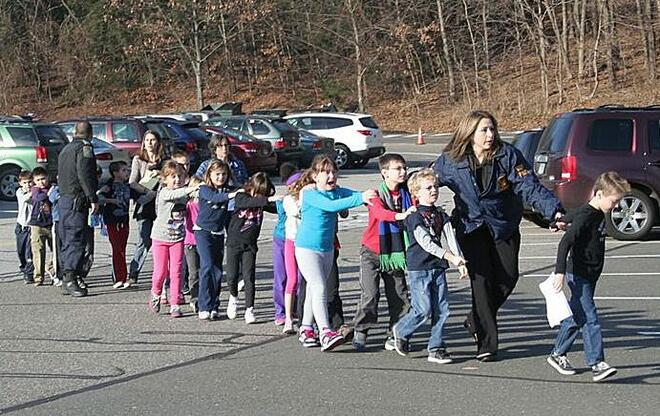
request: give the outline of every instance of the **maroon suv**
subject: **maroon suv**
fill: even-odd
[[[658,221],[658,210],[660,199],[660,106],[637,108],[614,106],[604,106],[594,109],[580,109],[557,115],[552,119],[542,135],[534,160],[535,171],[544,185],[553,191],[566,209],[571,210],[587,202],[592,197],[595,180],[604,171],[616,171],[629,181],[633,189],[606,218],[609,234],[620,240],[632,240],[644,237]]]

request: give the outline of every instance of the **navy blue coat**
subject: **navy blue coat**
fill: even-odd
[[[493,173],[482,193],[478,187],[475,176],[466,157],[458,161],[454,161],[446,154],[441,154],[433,166],[441,184],[446,186],[454,192],[455,209],[452,213],[453,221],[459,235],[468,234],[483,225],[487,225],[496,241],[509,239],[519,227],[522,218],[523,200],[550,220],[556,212],[562,210],[560,201],[546,188],[540,182],[520,151],[508,143],[504,143],[493,157]]]

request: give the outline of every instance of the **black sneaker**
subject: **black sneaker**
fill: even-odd
[[[81,276],[77,278],[77,283],[80,288],[83,289],[87,289],[87,287],[88,287],[86,283]]]
[[[481,353],[476,356],[476,359],[481,362],[489,362],[496,361],[497,357],[495,353],[487,352],[483,352],[485,353]]]
[[[453,360],[450,354],[444,349],[439,349],[441,350],[430,351],[428,357],[428,361],[440,364],[447,364],[453,362]]]
[[[592,378],[594,382],[598,382],[615,374],[616,374],[617,370],[616,368],[612,367],[604,361],[602,361],[591,367],[593,376]]]
[[[400,355],[403,356],[407,356],[408,352],[405,347],[406,341],[397,335],[396,327],[395,325],[392,329],[392,337],[394,346],[394,350]]]
[[[366,342],[367,336],[365,333],[355,331],[353,335],[352,344],[353,349],[359,352],[365,350],[366,346]]]
[[[563,375],[572,375],[576,374],[576,372],[565,355],[556,355],[553,353],[547,357],[547,362],[558,372]]]

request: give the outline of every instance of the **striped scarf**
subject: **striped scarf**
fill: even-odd
[[[391,222],[385,221],[379,221],[378,227],[379,233],[379,243],[380,253],[379,258],[381,271],[405,270],[406,264],[405,251],[409,244],[408,235],[398,221]],[[379,198],[383,201],[384,205],[388,210],[395,211],[394,201],[386,184],[383,181],[378,188]],[[399,189],[402,207],[401,212],[405,211],[413,204],[409,193],[406,188],[402,186]]]

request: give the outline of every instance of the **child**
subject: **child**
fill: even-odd
[[[196,222],[199,211],[199,201],[197,192],[187,203],[185,221],[185,227],[184,250],[185,261],[188,271],[188,279],[190,299],[190,306],[193,313],[198,313],[199,276],[199,270],[200,260],[197,248],[195,236]],[[194,175],[189,181],[188,185],[193,187],[201,185],[203,181]]]
[[[150,237],[153,243],[153,259],[154,267],[152,281],[151,295],[148,306],[152,312],[156,313],[160,312],[160,298],[165,278],[169,275],[171,287],[171,293],[180,294],[181,274],[185,231],[184,226],[184,220],[187,200],[189,196],[196,191],[197,187],[182,187],[185,173],[182,167],[172,160],[164,162],[160,175],[164,186],[159,192],[156,198],[156,208],[157,216]],[[174,319],[183,316],[179,304],[179,296],[171,296],[170,314]]]
[[[58,204],[60,197],[59,187],[55,182],[51,187],[48,193],[48,197],[52,207],[51,207],[53,223],[52,230],[53,252],[53,262],[54,275],[53,282],[54,286],[61,287],[63,283],[63,271],[60,263],[61,245],[62,247],[61,234],[59,228],[59,209]]]
[[[274,187],[264,172],[258,172],[250,177],[243,187],[244,192],[238,193],[235,198],[235,209],[231,217],[227,231],[227,278],[230,294],[227,310],[228,319],[235,319],[238,305],[238,286],[239,264],[242,276],[245,283],[245,292],[246,308],[244,316],[246,324],[257,322],[254,313],[256,255],[258,250],[257,242],[261,228],[264,210],[272,213],[276,212],[273,202],[282,198],[274,195]]]
[[[194,235],[199,259],[198,318],[204,320],[214,320],[218,318],[219,298],[221,286],[225,233],[224,229],[229,215],[228,210],[228,201],[236,196],[236,192],[231,192],[227,185],[230,169],[226,163],[220,160],[214,160],[209,166],[205,173],[204,184],[199,187],[199,212],[196,218]]]
[[[362,193],[337,187],[337,168],[335,162],[326,156],[321,156],[314,159],[310,168],[310,176],[314,183],[303,190],[301,200],[301,220],[295,240],[295,253],[299,268],[307,284],[300,338],[302,345],[308,347],[318,345],[318,339],[312,326],[315,319],[320,332],[321,351],[329,351],[344,342],[344,337],[331,329],[328,317],[327,304],[326,283],[332,268],[334,253],[334,243],[338,212],[358,206],[377,196],[373,189]]]
[[[171,159],[178,163],[184,170],[186,174],[186,184],[189,185],[190,175],[190,169],[191,167],[189,158],[187,153],[181,150],[177,150],[172,153]],[[182,271],[182,291],[181,296],[186,295],[190,293],[190,288],[189,279],[190,279],[187,260],[183,262]],[[166,288],[169,284],[169,278],[166,282]],[[194,233],[192,237],[194,240]]]
[[[378,198],[374,199],[368,209],[369,213],[368,225],[363,235],[360,253],[360,284],[361,292],[354,323],[353,348],[360,352],[365,348],[368,331],[376,326],[378,316],[379,286],[382,278],[388,305],[389,319],[388,333],[391,333],[391,328],[409,309],[408,292],[405,281],[405,272],[406,266],[405,251],[408,239],[399,221],[403,221],[415,210],[405,183],[407,175],[405,158],[398,154],[385,154],[379,158],[379,168],[383,180],[378,188]],[[386,339],[385,349],[393,350],[393,340],[391,336]]]
[[[32,205],[30,202],[32,182],[32,172],[24,170],[19,173],[19,186],[16,190],[16,194],[18,205],[18,212],[15,230],[17,253],[19,260],[19,267],[26,285],[34,283],[33,276],[33,270],[32,255],[30,235],[30,228],[28,224],[32,211]]]
[[[562,290],[566,279],[571,292],[570,305],[573,316],[562,321],[551,355],[546,359],[560,374],[573,375],[575,371],[566,357],[580,330],[584,339],[585,361],[591,367],[593,381],[598,382],[616,373],[616,369],[605,362],[601,329],[593,297],[597,281],[603,269],[605,253],[605,227],[604,216],[614,208],[623,196],[631,190],[629,183],[615,172],[605,172],[597,178],[594,188],[594,195],[589,202],[576,210],[572,215],[572,224],[560,241],[556,260],[554,286],[557,291]],[[567,265],[566,259],[570,252],[570,258]]]
[[[130,287],[131,285],[127,278],[126,251],[127,242],[129,234],[129,207],[131,192],[127,182],[130,175],[130,171],[126,163],[122,161],[111,162],[109,168],[111,179],[106,187],[106,191],[102,192],[103,198],[98,199],[102,204],[102,216],[107,228],[108,236],[112,249],[112,254],[113,274],[115,282],[112,288],[119,289],[125,289]]]
[[[273,270],[273,298],[275,310],[275,324],[279,326],[285,324],[285,288],[287,280],[287,276],[285,262],[285,225],[287,217],[282,201],[276,201],[276,208],[278,216],[278,220],[273,230],[272,250]],[[279,170],[281,179],[283,183],[287,183],[287,180],[293,175],[297,168],[290,161],[282,164]]]
[[[286,276],[286,281],[284,298],[285,320],[283,331],[286,334],[294,334],[293,320],[294,296],[297,292],[298,288],[298,278],[299,272],[297,262],[295,256],[295,241],[300,220],[300,202],[299,198],[301,190],[306,184],[311,182],[308,178],[310,173],[302,173],[298,172],[293,174],[286,182],[288,189],[288,195],[285,196],[282,202],[286,217],[285,224],[285,234],[284,257]]]
[[[417,210],[406,218],[405,225],[410,237],[410,245],[406,253],[406,260],[408,271],[408,281],[411,297],[411,310],[392,327],[395,351],[403,356],[407,355],[406,345],[414,332],[425,323],[430,315],[432,323],[431,334],[428,343],[428,361],[443,364],[452,362],[452,358],[446,349],[442,334],[443,326],[449,315],[447,297],[448,293],[445,272],[448,267],[448,262],[459,268],[460,278],[465,278],[468,274],[464,259],[456,241],[454,230],[447,215],[434,205],[438,197],[438,181],[432,169],[424,169],[412,175],[408,182],[408,186],[412,195],[418,200]],[[441,246],[441,234],[444,234],[450,249],[446,249]]]
[[[52,260],[47,265],[46,260],[46,246],[52,251],[52,241],[51,236],[52,218],[51,203],[48,197],[48,192],[50,187],[47,171],[42,167],[38,166],[32,172],[32,178],[34,185],[31,189],[32,212],[28,224],[30,226],[31,246],[33,256],[34,272],[34,285],[39,286],[43,285],[46,271],[53,277]]]

